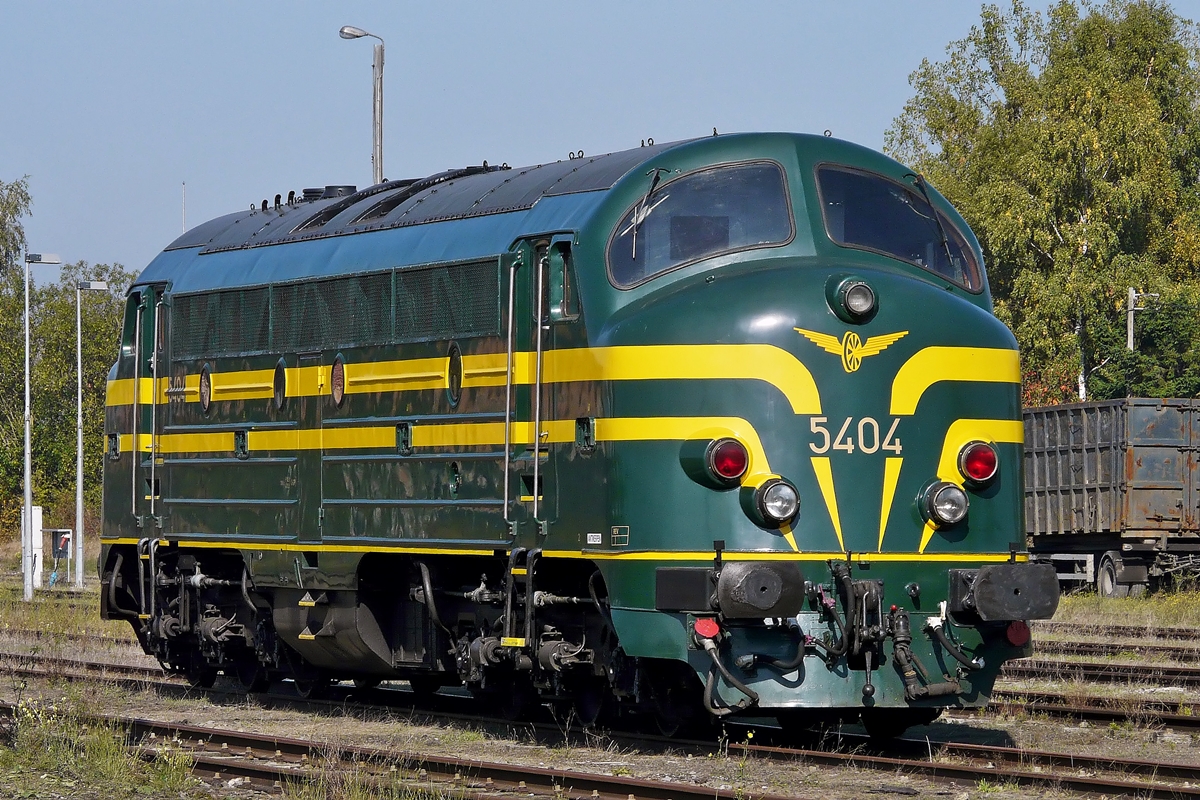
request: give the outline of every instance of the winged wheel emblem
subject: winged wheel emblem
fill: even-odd
[[[869,337],[864,343],[855,331],[847,331],[840,340],[835,336],[799,328],[797,326],[796,331],[827,352],[840,356],[844,370],[849,374],[858,370],[864,358],[877,354],[907,335],[909,331],[905,331]]]

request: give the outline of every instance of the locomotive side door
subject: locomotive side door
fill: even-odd
[[[510,478],[510,493],[522,512],[513,516],[517,521],[526,520],[529,528],[545,535],[558,516],[557,453],[563,422],[556,418],[555,385],[547,379],[547,355],[555,346],[554,318],[561,287],[555,281],[561,259],[556,249],[558,236],[521,243],[517,251],[522,266],[518,270],[513,314],[515,371],[517,378]]]
[[[162,458],[158,448],[160,430],[163,414],[164,386],[161,379],[166,377],[166,309],[163,284],[143,287],[138,302],[133,344],[132,441],[133,463],[132,486],[132,506],[136,525],[145,531],[143,536],[156,536],[162,527],[161,490],[162,481],[161,466]]]
[[[323,404],[326,400],[327,368],[323,366],[320,353],[298,355],[298,382],[299,422],[296,475],[299,498],[299,511],[296,535],[299,543],[320,543],[322,536],[323,512],[323,451],[322,432]]]

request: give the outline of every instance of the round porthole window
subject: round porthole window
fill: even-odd
[[[345,386],[345,374],[343,357],[339,354],[335,359],[331,369],[330,382],[330,387],[331,397],[335,405],[340,407],[344,398]]]
[[[448,354],[447,375],[447,393],[451,406],[456,406],[461,398],[463,377],[463,368],[461,352],[457,343],[451,343]]]
[[[286,368],[283,359],[280,359],[275,368],[273,382],[273,400],[275,411],[282,411],[286,405],[287,389],[287,381]]]
[[[209,412],[212,394],[210,372],[209,367],[206,363],[202,368],[199,381],[199,400],[202,412],[206,414]]]

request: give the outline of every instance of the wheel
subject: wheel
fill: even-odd
[[[707,735],[714,725],[716,718],[703,709],[702,690],[694,673],[687,666],[671,663],[650,668],[647,677],[655,726],[662,736],[671,738],[684,735],[701,738]]]
[[[210,689],[214,685],[217,674],[216,668],[209,665],[198,656],[191,661],[186,671],[186,677],[189,683],[193,688],[204,689]]]
[[[236,678],[246,693],[262,693],[268,691],[270,684],[270,679],[266,668],[251,653],[249,656],[240,660],[236,666]]]
[[[516,678],[506,689],[501,691],[496,698],[498,705],[497,711],[504,719],[514,722],[530,718],[540,708],[541,700],[536,688],[525,678]]]
[[[861,721],[871,739],[884,740],[900,737],[910,727],[932,723],[941,713],[941,709],[935,708],[875,708],[862,711]]]
[[[573,700],[572,710],[576,719],[585,727],[592,727],[600,720],[605,710],[610,690],[607,681],[602,678],[593,678],[580,686]]]
[[[840,731],[841,721],[818,709],[800,708],[780,710],[775,716],[786,740],[807,748],[819,748],[827,737]]]
[[[1096,586],[1097,592],[1101,597],[1118,598],[1125,597],[1130,594],[1130,586],[1117,583],[1117,570],[1116,563],[1119,558],[1113,552],[1103,554],[1096,575]]]
[[[329,676],[317,672],[303,677],[294,677],[293,680],[296,692],[301,698],[310,700],[321,699],[328,695],[331,682]]]
[[[409,684],[417,703],[425,703],[431,701],[443,683],[436,678],[431,676],[420,676],[407,679]]]

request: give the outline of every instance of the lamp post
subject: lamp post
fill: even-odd
[[[83,589],[83,567],[84,493],[83,412],[81,311],[81,295],[83,291],[104,291],[108,289],[106,281],[78,281],[76,297],[77,357],[77,457],[76,520],[73,547],[75,558],[75,579],[74,584],[77,589]]]
[[[59,257],[53,254],[40,254],[26,252],[24,278],[24,493],[23,512],[22,565],[24,584],[24,600],[31,601],[33,596],[33,548],[32,511],[31,459],[31,413],[30,390],[30,334],[29,289],[30,264],[61,264]]]
[[[342,39],[355,39],[365,37],[376,38],[379,43],[374,46],[373,77],[373,150],[372,154],[373,174],[373,184],[380,184],[384,181],[382,148],[383,130],[383,81],[384,59],[384,39],[355,26],[343,26],[338,33]]]

